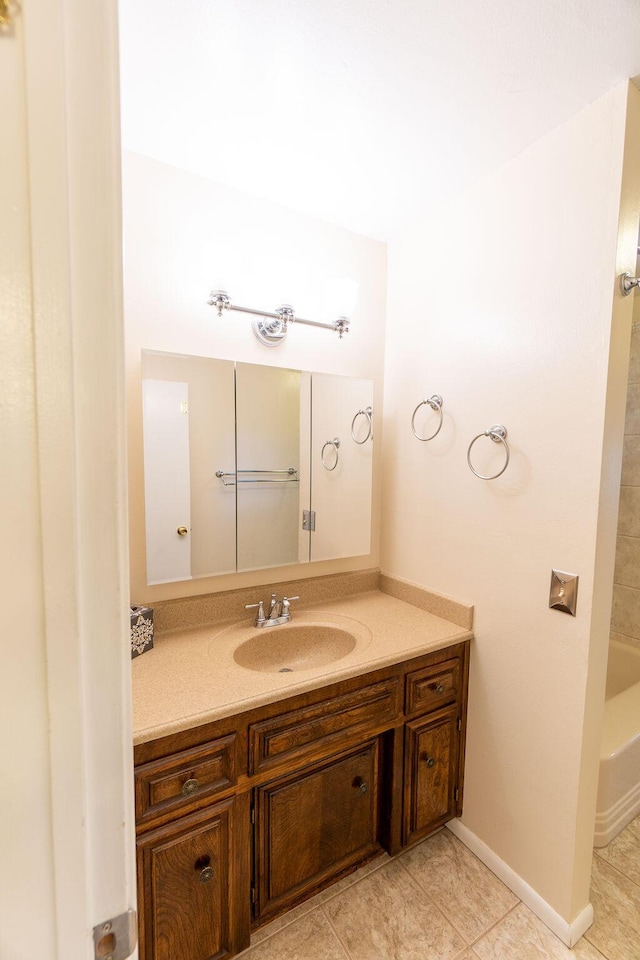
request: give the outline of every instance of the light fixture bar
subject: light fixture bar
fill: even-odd
[[[224,291],[211,291],[208,304],[215,307],[220,318],[228,311],[234,311],[257,317],[263,320],[273,320],[276,324],[268,324],[254,323],[254,332],[261,341],[270,345],[275,345],[283,340],[288,330],[288,323],[297,323],[337,331],[340,339],[349,331],[350,320],[345,317],[340,317],[334,322],[322,322],[308,319],[297,316],[292,306],[284,303],[273,312],[265,311],[233,304],[228,294]]]

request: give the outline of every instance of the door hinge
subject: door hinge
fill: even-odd
[[[457,719],[457,731],[460,732],[462,728],[462,719],[463,718],[459,717]]]
[[[457,802],[459,799],[459,790],[457,785],[454,789],[454,800]]]
[[[128,911],[118,916],[104,921],[93,928],[94,955],[97,960],[126,960],[133,952],[137,943],[137,915],[135,910],[129,909]]]
[[[251,825],[255,824],[255,807],[252,806],[250,811],[250,815]]]
[[[256,890],[255,885],[251,885],[251,903],[255,905],[256,899]]]
[[[11,26],[15,11],[14,6],[14,0],[0,0],[0,29]]]
[[[315,530],[316,512],[313,510],[303,510],[302,529],[306,531],[314,532]]]

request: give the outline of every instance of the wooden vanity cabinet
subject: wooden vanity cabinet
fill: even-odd
[[[248,935],[242,936],[243,886],[236,872],[243,862],[235,840],[239,828],[246,833],[246,826],[236,812],[239,801],[232,797],[174,822],[149,831],[138,839],[139,940],[141,957],[155,960],[222,960],[235,954],[248,945]]]
[[[339,682],[222,720],[137,746],[134,751],[138,858],[140,958],[147,960],[222,960],[248,947],[250,932],[385,850],[392,854],[424,837],[461,812],[469,645],[468,641],[358,677]]]
[[[255,801],[255,915],[264,921],[323,886],[327,880],[382,851],[378,837],[379,806],[380,742],[376,739],[346,754],[312,765],[301,772],[272,781],[257,789]]]
[[[404,845],[421,839],[455,816],[460,789],[458,785],[459,755],[459,719],[457,706],[453,705],[425,718],[408,722],[406,726],[405,743],[405,774],[403,836]]]

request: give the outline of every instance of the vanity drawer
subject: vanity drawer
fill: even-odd
[[[209,797],[234,785],[237,777],[236,766],[236,734],[233,733],[197,747],[137,766],[135,772],[136,819],[138,823],[146,822],[168,810],[181,810],[205,797]]]
[[[406,677],[406,700],[405,711],[408,716],[420,715],[450,704],[459,699],[461,694],[462,674],[462,661],[458,657],[408,673]]]
[[[366,731],[394,722],[401,712],[400,696],[401,690],[399,678],[393,677],[387,680],[284,713],[249,726],[249,772],[253,774],[287,761],[323,754],[342,747],[343,742],[352,735],[366,735]]]

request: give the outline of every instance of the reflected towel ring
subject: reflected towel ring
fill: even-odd
[[[433,394],[430,398],[422,400],[414,409],[411,420],[411,428],[414,435],[417,439],[424,442],[432,440],[439,432],[443,423],[443,413],[442,409],[443,403],[443,398],[437,394]],[[435,412],[439,413],[439,420],[438,425],[434,433],[426,437],[419,436],[415,428],[415,418],[418,411],[422,405],[429,405]]]
[[[332,440],[325,441],[321,451],[321,461],[323,468],[329,472],[331,472],[336,469],[339,461],[339,455],[338,451],[341,442],[339,437],[336,437]],[[333,466],[328,466],[325,460],[325,449],[328,447],[332,447],[334,451],[335,459]]]
[[[351,428],[351,434],[353,441],[357,444],[362,445],[368,440],[373,438],[373,426],[372,421],[373,411],[371,405],[363,409],[358,410],[352,421]],[[356,421],[359,416],[365,416],[368,422],[368,428],[367,435],[361,440],[357,439],[354,432]]]
[[[506,469],[509,463],[510,457],[510,451],[506,440],[507,434],[506,428],[502,424],[497,424],[477,435],[470,443],[467,453],[467,461],[470,468],[476,477],[485,480],[497,479]],[[503,444],[506,454],[506,459],[504,465],[500,471],[495,474],[490,476],[482,475],[475,470],[471,462],[471,450],[476,441],[484,436],[488,437],[494,442]]]

